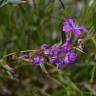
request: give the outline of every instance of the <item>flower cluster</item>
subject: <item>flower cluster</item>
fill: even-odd
[[[31,63],[35,65],[46,64],[46,63],[49,64],[55,64],[57,67],[59,69],[63,67],[65,65],[71,64],[76,61],[77,57],[77,55],[74,51],[72,42],[73,36],[75,39],[75,36],[78,40],[77,43],[80,44],[82,43],[82,40],[80,39],[81,31],[88,32],[90,31],[85,27],[79,24],[77,25],[75,24],[73,19],[67,18],[65,18],[64,21],[63,29],[62,29],[65,33],[66,34],[66,38],[64,39],[66,39],[65,43],[61,45],[58,47],[55,45],[54,45],[50,47],[46,44],[40,45],[42,46],[38,49],[36,51],[34,54],[26,54],[19,57],[22,58]]]

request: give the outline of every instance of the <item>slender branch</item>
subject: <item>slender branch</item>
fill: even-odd
[[[9,56],[14,55],[18,53],[22,53],[29,52],[36,52],[36,50],[23,50],[25,51],[13,52],[11,53],[3,56],[3,58],[5,58]],[[0,58],[0,60],[1,60],[1,59]]]
[[[65,7],[62,1],[63,0],[59,0],[59,2],[60,2],[63,9],[65,10]]]
[[[62,20],[61,23],[61,32],[62,44],[65,42],[65,38],[66,38],[65,32],[62,31],[62,26],[63,28]],[[63,9],[65,10],[65,7],[62,1],[63,0],[59,0],[60,3]]]
[[[61,32],[62,44],[66,41],[66,36],[65,32],[62,31],[63,25],[62,20],[61,23]]]

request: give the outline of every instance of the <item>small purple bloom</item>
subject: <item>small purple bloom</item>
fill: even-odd
[[[50,48],[51,54],[52,55],[58,55],[60,53],[60,49],[55,46],[53,46]]]
[[[72,48],[68,46],[63,46],[62,49],[63,54],[64,53],[69,52],[71,52]]]
[[[51,65],[52,64],[56,64],[58,69],[62,68],[63,64],[63,62],[61,58],[57,57],[52,57],[50,60]]]
[[[39,55],[38,57],[35,57],[32,63],[34,64],[38,64],[36,65],[40,64],[41,59]]]
[[[60,69],[61,69],[63,64],[61,63],[57,63],[57,68]]]
[[[39,48],[43,50],[48,48],[48,45],[46,44],[42,44],[44,45],[40,45],[42,46]]]
[[[52,65],[53,64],[57,63],[57,57],[56,56],[49,59],[51,60],[49,61]]]
[[[63,60],[60,58],[58,58],[57,61],[57,68],[60,69],[62,68],[63,64]]]
[[[77,54],[73,53],[68,53],[65,55],[64,62],[66,64],[70,64],[74,62],[77,58]]]
[[[70,47],[72,40],[71,42],[71,37],[68,35],[66,35],[66,41],[62,46],[62,52],[67,52],[71,51],[71,47]]]
[[[66,64],[70,64],[73,63],[69,60],[69,56],[66,54],[64,58],[64,63]]]
[[[73,53],[70,53],[69,56],[69,60],[71,61],[75,61],[77,58],[77,54]]]
[[[40,54],[41,50],[39,49],[37,50],[36,51],[36,55],[39,56],[40,56]]]
[[[49,50],[44,50],[44,54],[46,55],[50,55],[51,51]]]
[[[76,37],[80,37],[81,33],[80,31],[82,30],[82,31],[86,32],[90,32],[87,28],[83,26],[78,24],[79,25],[75,25],[74,20],[69,18],[67,18],[69,19],[65,18],[64,21],[63,31],[66,32],[72,31],[73,33]]]
[[[66,35],[66,42],[62,45],[65,46],[70,46],[70,45],[72,42],[70,35]]]

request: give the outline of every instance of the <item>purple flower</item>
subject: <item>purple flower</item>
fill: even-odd
[[[34,64],[38,64],[36,65],[40,64],[41,59],[40,56],[36,56],[38,57],[35,57],[32,63]]]
[[[55,46],[53,46],[50,48],[51,54],[52,55],[58,55],[60,53],[60,49]]]
[[[64,63],[66,64],[70,64],[73,63],[69,60],[69,56],[66,54],[64,58]]]
[[[79,25],[75,25],[74,20],[69,18],[68,19],[66,18],[65,17],[64,22],[63,31],[66,32],[72,31],[73,33],[76,37],[80,37],[81,31],[80,33],[81,30],[85,32],[90,32],[87,28],[83,26],[78,24]]]
[[[70,47],[72,40],[71,42],[71,37],[68,35],[66,35],[66,41],[62,46],[62,52],[67,52],[71,51],[71,47]]]
[[[77,54],[73,53],[68,53],[65,55],[64,62],[66,64],[70,64],[74,62],[77,58]]]
[[[57,63],[57,68],[60,69],[62,68],[63,64],[64,63],[59,62],[61,63]]]
[[[57,62],[57,56],[50,58],[50,61],[48,61],[52,64],[58,63]]]
[[[70,35],[67,34],[66,37],[66,42],[62,45],[65,46],[70,46],[70,45],[72,42]]]
[[[63,46],[62,48],[62,52],[65,54],[67,52],[71,52],[72,48],[68,46]]]
[[[57,61],[58,63],[57,64],[57,68],[60,69],[62,68],[63,64],[63,60],[60,58],[59,57]]]
[[[52,57],[50,60],[51,65],[52,64],[56,64],[58,69],[62,68],[63,62],[64,61],[60,58],[55,56],[56,57]]]
[[[73,53],[70,53],[69,56],[69,60],[71,61],[75,61],[77,58],[77,54]]]
[[[43,50],[48,48],[48,45],[46,44],[42,44],[44,45],[40,45],[42,46],[39,48]]]
[[[48,50],[44,50],[44,54],[46,55],[50,55],[51,53],[51,51],[47,49]]]

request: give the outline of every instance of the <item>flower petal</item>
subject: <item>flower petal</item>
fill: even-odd
[[[39,57],[35,57],[33,62],[31,63],[39,65],[41,60],[42,59],[38,56]]]
[[[64,21],[64,23],[70,25],[72,28],[74,25],[74,19],[69,18],[65,18]]]
[[[72,27],[68,26],[70,25],[65,25],[64,27],[63,25],[63,30],[64,32],[68,32],[72,30]]]
[[[77,54],[75,53],[70,53],[69,56],[70,61],[72,61],[72,62],[76,60],[77,58]]]
[[[57,57],[52,57],[49,62],[52,64],[56,63],[57,61]]]
[[[69,58],[68,54],[66,54],[64,59],[64,63],[67,64],[71,64],[72,63],[69,59]]]
[[[78,24],[78,29],[83,30],[85,32],[90,32],[90,30],[88,30],[85,26],[79,25]]]
[[[51,55],[58,55],[60,53],[60,49],[55,46],[52,46],[50,50]]]
[[[57,66],[58,69],[61,69],[63,64],[62,63],[58,63]]]
[[[79,31],[81,30],[75,29],[73,32],[76,37],[80,37],[81,32]]]
[[[48,45],[46,44],[42,44],[40,48],[41,49],[43,50],[48,48]]]
[[[46,55],[50,55],[51,51],[50,53],[50,50],[44,50],[44,54]]]

